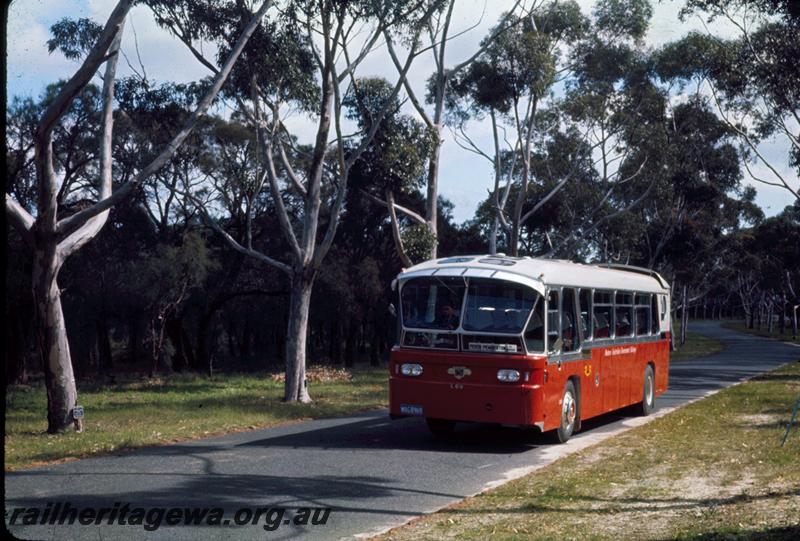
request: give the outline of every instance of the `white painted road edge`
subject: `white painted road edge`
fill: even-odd
[[[722,388],[708,391],[701,396],[690,400],[678,406],[663,408],[645,417],[634,417],[623,420],[620,427],[610,431],[579,433],[564,444],[555,444],[545,447],[536,459],[535,463],[529,466],[518,468],[514,468],[503,473],[501,478],[487,483],[478,491],[467,495],[465,499],[469,498],[501,486],[509,482],[527,475],[545,467],[560,459],[583,450],[607,439],[637,427],[642,426],[656,419],[669,414],[676,410],[684,407],[713,395],[725,389],[733,387],[760,375],[756,374],[750,377],[741,378],[738,383]],[[393,529],[404,525],[420,517],[412,517],[395,523],[357,534],[353,537],[360,539],[366,539],[383,534]],[[458,501],[447,505],[427,510],[425,516],[449,507]],[[352,539],[347,536],[340,539]]]

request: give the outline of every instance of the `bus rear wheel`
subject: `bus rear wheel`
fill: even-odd
[[[643,388],[643,400],[638,406],[639,415],[646,416],[653,412],[654,406],[655,395],[654,392],[654,373],[651,365],[648,365],[645,370]]]
[[[452,433],[455,426],[455,421],[443,419],[430,418],[426,418],[426,422],[429,429],[432,434],[437,437],[443,437]]]
[[[557,430],[557,438],[560,443],[565,443],[573,434],[577,425],[578,415],[578,410],[577,397],[574,385],[572,381],[568,381],[563,396],[561,406],[561,418],[559,427]]]

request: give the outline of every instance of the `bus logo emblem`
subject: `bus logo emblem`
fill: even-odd
[[[448,374],[453,375],[457,379],[461,379],[466,376],[471,375],[472,371],[468,368],[461,366],[455,366],[451,367],[447,370]]]

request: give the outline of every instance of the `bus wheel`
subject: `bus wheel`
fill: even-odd
[[[577,418],[577,399],[574,385],[572,381],[568,381],[563,396],[562,401],[560,426],[557,430],[557,437],[559,442],[564,443],[572,436],[576,426]]]
[[[643,400],[638,406],[638,412],[643,416],[647,416],[653,411],[655,398],[654,391],[654,373],[652,368],[649,364],[646,368],[644,376],[643,393]]]
[[[455,424],[455,421],[443,419],[430,418],[426,418],[426,422],[429,429],[434,436],[441,437],[447,436],[453,432]]]

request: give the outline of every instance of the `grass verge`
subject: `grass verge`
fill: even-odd
[[[218,434],[265,427],[303,419],[334,416],[385,406],[389,402],[386,368],[371,368],[351,371],[350,377],[328,378],[310,384],[311,404],[286,404],[281,401],[284,383],[267,375],[222,375],[209,378],[197,375],[175,374],[164,380],[129,379],[114,385],[95,383],[78,383],[79,400],[86,410],[84,433],[46,434],[46,393],[42,382],[26,385],[9,386],[6,393],[5,468],[10,470],[68,458],[84,457],[157,444],[169,443]]]
[[[706,356],[720,352],[724,349],[723,343],[715,339],[693,332],[687,332],[685,344],[670,354],[670,362],[687,360],[692,358]]]
[[[537,472],[457,504],[385,534],[383,540],[440,539],[741,539],[800,539],[800,427],[795,427],[784,447],[780,445],[793,406],[800,393],[800,362],[791,364],[687,406],[675,412],[558,461]]]
[[[773,326],[773,333],[769,333],[765,324],[761,329],[756,328],[750,329],[742,321],[728,321],[722,324],[726,328],[740,332],[768,338],[772,338],[788,342],[798,342],[798,339],[792,337],[792,331],[791,326],[788,326],[784,334],[780,334],[777,324]]]

